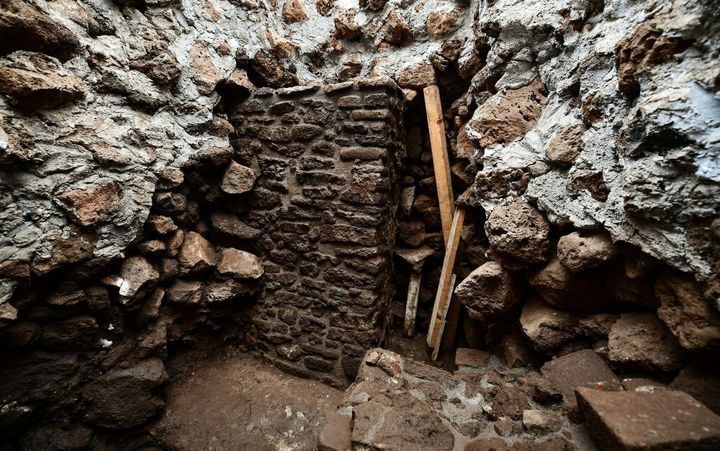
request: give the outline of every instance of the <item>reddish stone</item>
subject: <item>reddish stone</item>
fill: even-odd
[[[720,448],[720,418],[688,394],[678,391],[632,392],[611,392],[579,387],[576,391],[579,406],[585,418],[585,423],[592,436],[603,450],[643,450],[647,451],[662,450],[715,450]]]

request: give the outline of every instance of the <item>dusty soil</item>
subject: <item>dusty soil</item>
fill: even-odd
[[[316,381],[302,379],[285,374],[257,357],[239,351],[214,357],[198,365],[187,357],[174,361],[175,370],[180,371],[179,377],[169,386],[166,411],[151,432],[164,448],[180,450],[315,450],[318,435],[326,415],[334,411],[343,393]]]

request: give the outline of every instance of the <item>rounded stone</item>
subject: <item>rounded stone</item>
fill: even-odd
[[[495,320],[512,309],[520,300],[523,294],[523,286],[521,280],[517,276],[503,268],[499,263],[492,261],[484,264],[476,269],[457,286],[455,293],[461,303],[467,307],[469,315],[473,318],[481,321],[488,322]]]
[[[614,258],[617,253],[608,233],[602,232],[587,234],[576,231],[564,236],[559,239],[557,250],[557,254],[561,262],[565,267],[574,272],[579,272],[588,269],[603,266]]]
[[[503,265],[507,263],[513,266],[522,268],[547,261],[550,253],[549,230],[549,223],[539,211],[521,199],[517,199],[509,203],[496,207],[490,215],[485,226],[492,252],[502,259]]]

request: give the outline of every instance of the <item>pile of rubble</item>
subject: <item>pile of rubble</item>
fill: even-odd
[[[628,378],[620,380],[597,354],[590,350],[578,351],[545,363],[538,372],[527,368],[509,368],[488,353],[470,349],[458,349],[456,357],[457,370],[453,374],[400,356],[392,352],[377,348],[366,353],[355,383],[348,389],[336,414],[328,419],[319,437],[319,449],[324,451],[371,448],[401,450],[406,449],[451,450],[556,450],[603,449],[713,449],[720,444],[720,417],[685,392],[647,379]]]

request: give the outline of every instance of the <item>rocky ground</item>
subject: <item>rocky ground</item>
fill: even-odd
[[[584,450],[607,449],[715,449],[720,443],[720,417],[686,393],[647,379],[618,378],[600,357],[591,350],[578,351],[545,363],[537,372],[531,368],[509,368],[491,354],[471,349],[458,349],[455,359],[457,369],[453,373],[409,359],[384,349],[373,349],[366,354],[355,383],[346,391],[337,413],[329,418],[320,435],[319,450],[373,449],[414,450]]]

